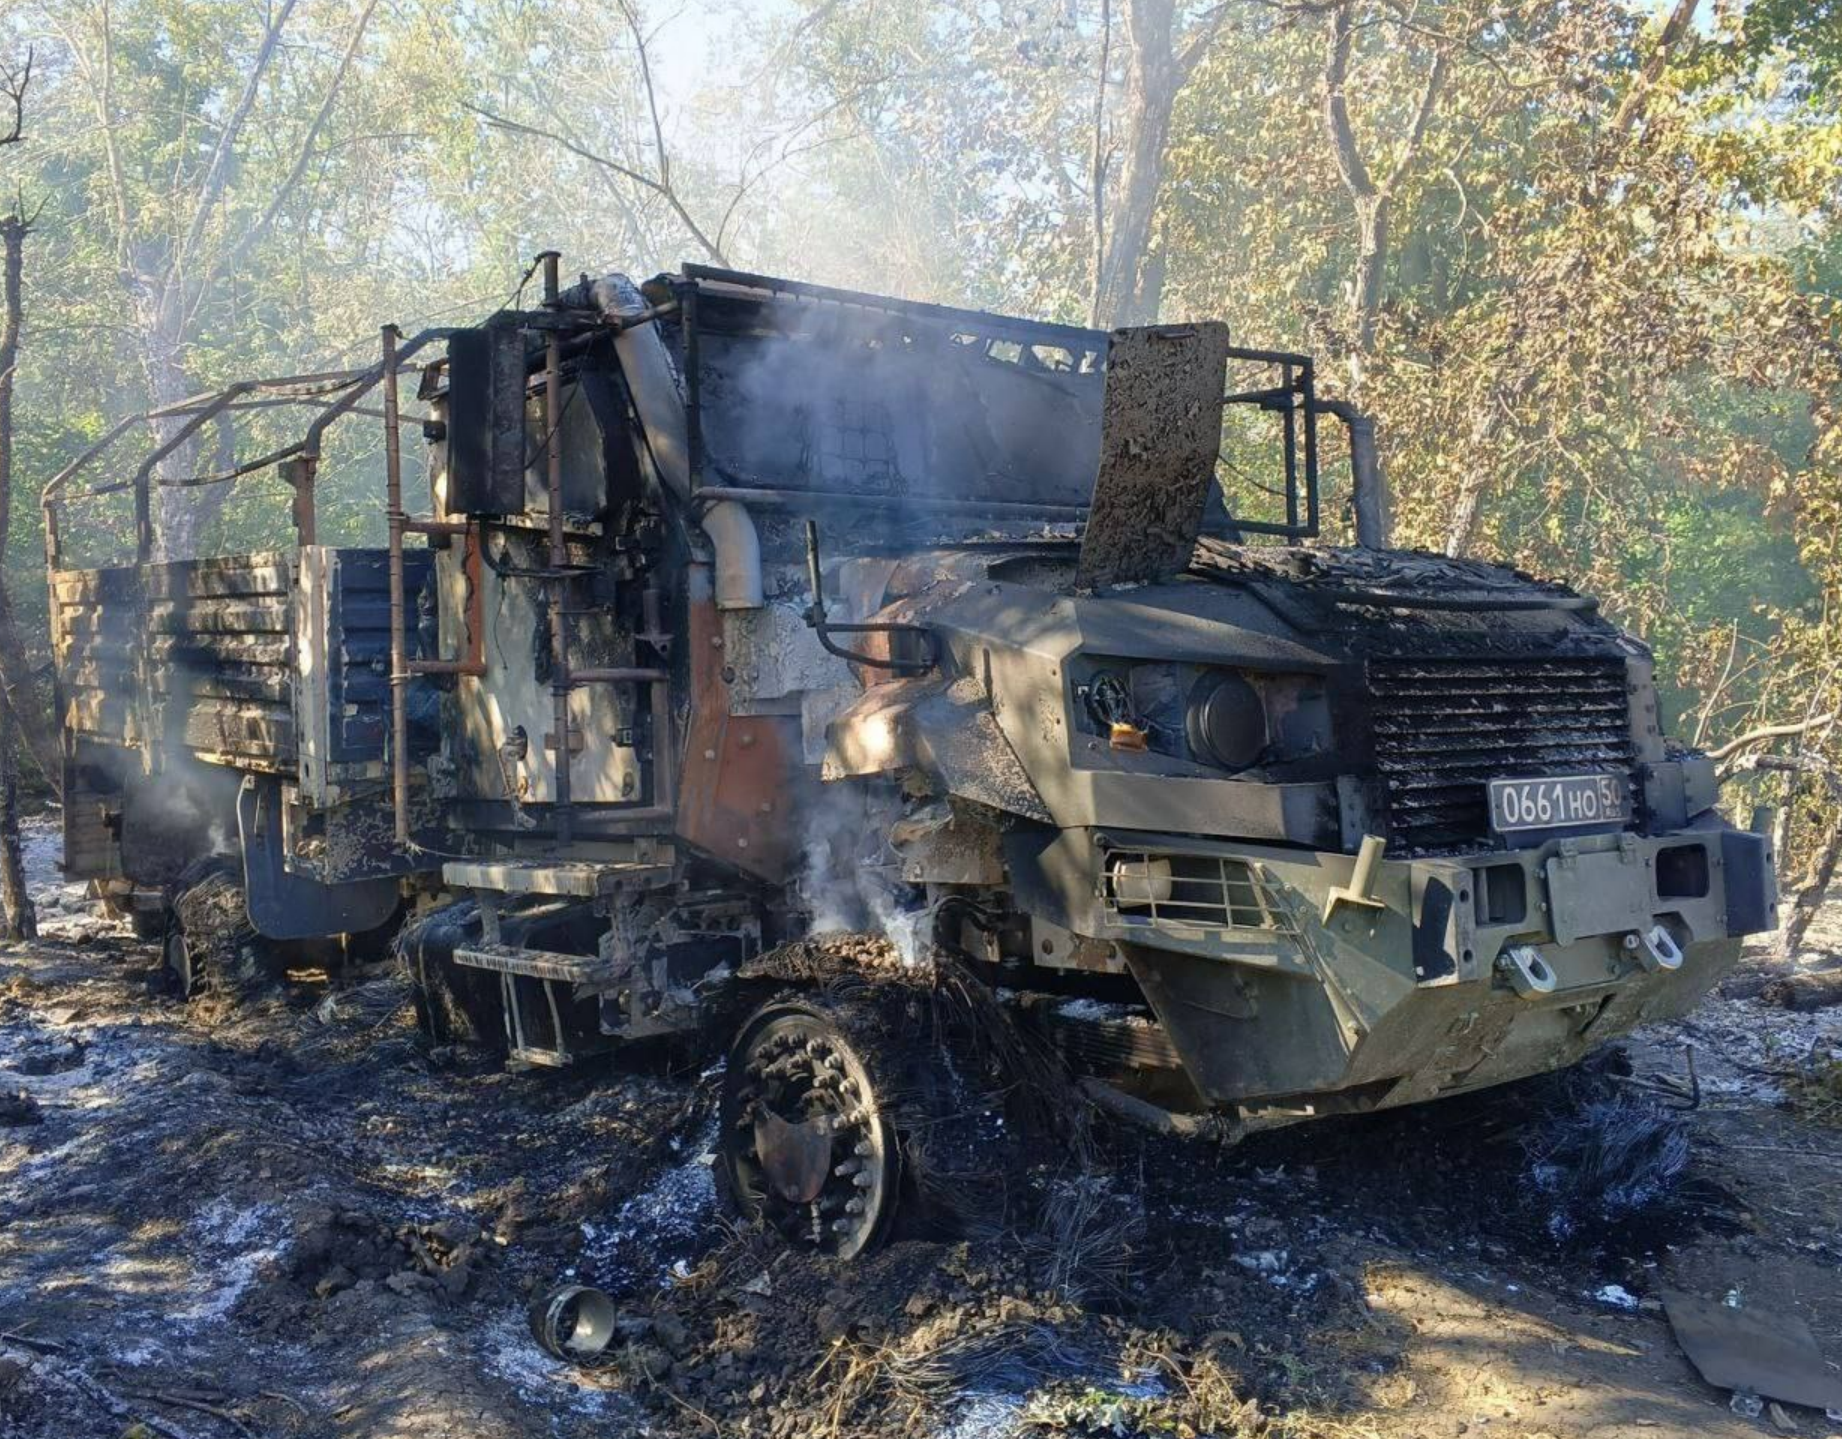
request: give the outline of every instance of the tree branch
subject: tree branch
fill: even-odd
[[[1634,128],[1641,116],[1652,88],[1666,68],[1676,49],[1690,32],[1694,15],[1698,7],[1698,0],[1677,0],[1640,75],[1615,112],[1611,127],[1613,141],[1620,141]]]
[[[659,182],[662,192],[669,195],[672,189],[669,153],[664,138],[646,40],[628,0],[620,0],[620,7],[632,35],[636,50],[654,139]]]
[[[1377,195],[1377,189],[1362,156],[1352,127],[1345,93],[1353,36],[1351,0],[1342,0],[1331,12],[1331,21],[1321,84],[1324,121],[1331,140],[1338,171],[1351,195],[1359,201],[1373,200]]]
[[[1713,750],[1708,751],[1708,757],[1717,762],[1723,761],[1749,747],[1776,739],[1801,735],[1834,722],[1837,717],[1833,712],[1807,719],[1803,721],[1762,726],[1746,732]],[[1748,766],[1754,768],[1771,766]]]
[[[505,117],[472,103],[463,101],[462,106],[495,127],[513,133],[546,140],[593,164],[600,166],[660,196],[671,209],[695,241],[720,265],[728,266],[729,262],[721,247],[704,232],[670,185],[593,151],[556,132]]]
[[[333,110],[349,70],[356,57],[378,0],[366,0],[336,69],[322,98],[321,104],[303,137],[291,167],[260,217],[213,267],[214,273],[223,274],[234,269],[244,256],[267,232],[303,176],[315,152],[315,145]],[[192,318],[205,291],[202,286],[193,306]]]
[[[1190,37],[1182,46],[1176,58],[1180,84],[1186,82],[1194,70],[1207,55],[1228,14],[1229,5],[1223,2],[1199,19]]]
[[[1094,105],[1091,168],[1091,197],[1094,255],[1092,320],[1097,326],[1106,253],[1105,208],[1105,190],[1108,154],[1104,134],[1105,106],[1111,53],[1112,25],[1111,0],[1102,0],[1101,19],[1101,44]]]
[[[130,210],[114,117],[113,98],[113,44],[110,0],[101,0],[101,74],[99,80],[89,62],[87,51],[59,27],[67,46],[82,67],[95,105],[102,134],[112,204],[115,211],[117,267],[126,284],[135,282],[129,223]]]
[[[21,141],[24,128],[24,99],[31,81],[35,50],[29,46],[22,69],[16,71],[10,66],[0,65],[0,95],[11,104],[13,116],[10,132],[0,137],[0,147]]]
[[[1448,52],[1442,48],[1437,51],[1425,82],[1410,130],[1401,153],[1382,187],[1383,194],[1392,195],[1417,158],[1423,144],[1448,69]]]
[[[199,242],[212,210],[221,196],[228,177],[229,162],[248,117],[254,106],[260,86],[284,27],[298,0],[281,0],[281,6],[267,29],[237,103],[221,130],[211,158],[201,182],[191,223],[169,266],[169,274],[176,277],[182,274],[186,261]]]

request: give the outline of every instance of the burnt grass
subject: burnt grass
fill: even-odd
[[[679,1047],[579,1072],[508,1075],[483,1052],[429,1046],[398,974],[379,969],[340,989],[319,976],[212,1014],[152,992],[152,948],[81,923],[73,937],[0,952],[0,1092],[24,1085],[39,1121],[0,1126],[0,1436],[157,1434],[882,1434],[1001,1435],[1025,1412],[1045,1433],[1262,1432],[1288,1414],[1357,1412],[1400,1360],[1405,1337],[1364,1299],[1365,1267],[1398,1260],[1455,1271],[1479,1264],[1561,1297],[1607,1282],[1642,1288],[1645,1263],[1698,1228],[1734,1224],[1733,1202],[1704,1176],[1692,1119],[1606,1064],[1413,1110],[1272,1132],[1226,1152],[1102,1128],[1081,1167],[1064,1141],[1040,1145],[1008,1180],[1019,1203],[976,1235],[912,1232],[852,1265],[804,1255],[737,1221],[717,1200],[708,1164],[718,1077],[710,1056]],[[576,1371],[542,1356],[524,1328],[526,1305],[565,1277],[606,1287],[622,1309],[618,1342],[596,1367]]]

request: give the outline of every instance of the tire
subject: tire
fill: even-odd
[[[504,1010],[498,974],[459,966],[451,958],[454,949],[477,941],[479,933],[477,907],[460,901],[404,923],[395,936],[394,949],[409,978],[419,1023],[433,1044],[477,1046],[502,1052],[506,1046]]]
[[[846,1258],[864,1252],[895,1232],[949,1236],[998,1234],[1021,1220],[1031,1192],[1030,1172],[1039,1162],[1062,1163],[1085,1152],[1084,1105],[1058,1061],[1018,1033],[983,985],[950,960],[912,968],[850,969],[851,943],[800,941],[751,962],[742,979],[775,978],[801,987],[780,989],[739,1026],[726,1063],[720,1117],[718,1176],[731,1201],[746,1217],[763,1219],[793,1242]],[[828,1108],[797,1087],[777,1093],[761,1079],[763,1064],[787,1053],[786,1037],[832,1051],[844,1076],[858,1075],[861,1105],[884,1129],[881,1139],[860,1121],[847,1124],[851,1142],[828,1153],[834,1180],[870,1175],[864,1209],[835,1213],[823,1207],[843,1194],[829,1184],[817,1198],[818,1213],[772,1192],[762,1145],[773,1141],[749,1106],[767,1103],[784,1123],[806,1123]],[[782,1038],[779,1051],[763,1054],[769,1039]],[[835,1171],[853,1161],[878,1167]]]
[[[225,861],[213,859],[188,867],[177,883],[163,942],[163,960],[179,993],[185,997],[242,998],[275,982],[281,970],[281,957],[271,942],[263,938],[249,921],[243,888]]]
[[[733,1204],[748,1218],[761,1220],[791,1241],[838,1258],[853,1258],[883,1240],[895,1216],[901,1179],[901,1157],[894,1128],[884,1111],[877,1056],[862,1044],[863,1016],[848,1006],[794,993],[768,1002],[747,1021],[730,1050],[720,1108],[720,1179]]]

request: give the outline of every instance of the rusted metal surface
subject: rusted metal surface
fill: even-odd
[[[396,842],[407,843],[410,837],[407,698],[408,671],[405,633],[404,520],[401,474],[400,428],[395,326],[386,326],[381,330],[382,367],[384,379],[386,478],[386,510],[389,539],[388,580],[389,676],[391,715],[391,767],[393,824]]]
[[[543,410],[549,574],[547,588],[552,659],[553,733],[556,740],[553,785],[553,820],[557,844],[567,847],[572,837],[572,757],[569,705],[570,675],[568,599],[569,559],[565,531],[563,476],[561,338],[554,330],[546,337]],[[554,304],[559,294],[559,255],[552,251],[538,256],[543,263],[545,300]]]
[[[1108,351],[1099,465],[1076,577],[1077,586],[1089,589],[1153,579],[1180,571],[1189,564],[1202,521],[1205,496],[1213,480],[1221,436],[1223,384],[1230,339],[1225,324],[1192,325],[1114,331]]]
[[[793,804],[794,769],[800,752],[796,717],[731,715],[729,683],[724,679],[723,628],[710,591],[708,566],[693,566],[687,633],[692,694],[679,793],[677,833],[691,844],[751,874],[774,881],[788,878],[799,855],[800,838]]]

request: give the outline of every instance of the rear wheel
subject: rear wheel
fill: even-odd
[[[791,1241],[840,1258],[855,1257],[884,1237],[895,1211],[901,1177],[900,1154],[874,1071],[876,1056],[852,1033],[852,1005],[804,997],[776,999],[756,1012],[738,1036],[729,1056],[721,1105],[723,1175],[733,1199],[745,1215],[761,1218]]]
[[[191,867],[181,876],[167,920],[162,958],[176,991],[183,997],[210,995],[232,999],[273,981],[280,971],[280,957],[272,943],[261,936],[248,917],[242,886],[223,861],[206,861]]]

